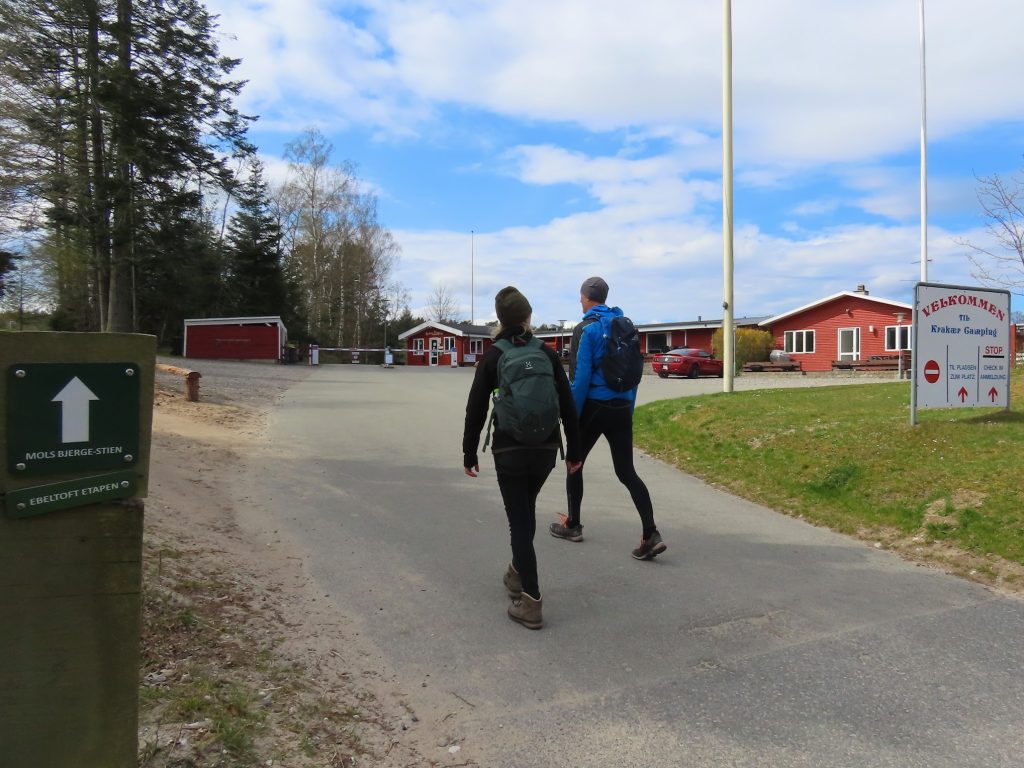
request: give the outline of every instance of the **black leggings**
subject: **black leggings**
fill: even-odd
[[[540,599],[536,556],[533,543],[536,530],[536,500],[547,478],[554,467],[556,451],[552,449],[531,449],[511,450],[494,454],[497,479],[504,504],[509,526],[513,565],[520,575],[524,592],[535,598]]]
[[[630,401],[622,399],[599,401],[589,399],[585,402],[580,420],[582,448],[582,455],[584,462],[600,436],[604,435],[610,447],[614,470],[617,478],[628,490],[641,519],[645,539],[656,530],[653,513],[653,507],[648,489],[636,472],[633,461],[632,426],[632,410]],[[566,485],[569,525],[579,524],[584,487],[582,467],[578,472],[567,476]]]

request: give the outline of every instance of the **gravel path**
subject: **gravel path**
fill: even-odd
[[[206,402],[225,403],[261,408],[269,408],[294,384],[307,378],[313,370],[312,366],[298,364],[284,365],[274,362],[215,360],[187,360],[182,358],[161,356],[156,359],[158,363],[191,369],[200,373],[200,398]],[[156,386],[173,391],[184,391],[184,383],[181,376],[156,369]]]
[[[172,357],[158,357],[157,362],[201,372],[200,395],[204,401],[262,408],[271,407],[293,385],[307,378],[315,369],[311,366],[302,364],[284,365],[275,362],[216,360],[188,360]],[[735,390],[847,385],[896,381],[894,376],[848,375],[844,376],[772,374],[739,375],[734,381]],[[657,400],[722,391],[722,379],[710,377],[693,380],[676,378],[660,379],[653,375],[646,375],[639,390],[639,404]],[[184,391],[182,377],[157,369],[156,386],[174,391]]]

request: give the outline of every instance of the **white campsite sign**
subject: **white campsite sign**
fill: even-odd
[[[915,423],[916,408],[989,407],[1009,408],[1009,377],[1012,364],[1010,329],[1010,293],[1003,290],[924,283],[915,286],[913,356],[914,360],[911,423]]]

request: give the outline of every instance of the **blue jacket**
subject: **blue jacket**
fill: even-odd
[[[629,400],[632,408],[635,404],[637,388],[624,392],[618,392],[607,387],[600,367],[605,347],[604,333],[600,320],[623,316],[623,311],[618,307],[609,307],[603,304],[592,307],[584,316],[583,323],[592,317],[596,319],[585,326],[579,338],[579,345],[570,351],[574,359],[574,377],[572,383],[572,391],[577,414],[582,415],[583,406],[587,399],[602,401],[617,399]]]

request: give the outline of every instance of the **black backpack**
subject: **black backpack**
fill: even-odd
[[[627,392],[637,387],[641,381],[644,368],[644,360],[640,348],[638,331],[630,319],[626,317],[601,317],[601,327],[605,345],[600,367],[607,387],[616,392]]]
[[[500,339],[494,343],[503,352],[497,364],[498,387],[493,394],[492,424],[496,418],[499,428],[519,442],[528,445],[542,445],[559,424],[560,408],[552,363],[541,341],[534,336],[524,345],[516,346],[507,339]],[[490,438],[490,423],[484,446],[485,450]]]

